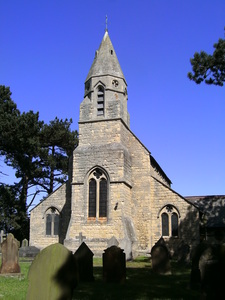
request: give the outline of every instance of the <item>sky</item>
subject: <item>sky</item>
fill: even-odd
[[[224,38],[225,14],[225,0],[182,0],[86,0],[82,1],[70,0],[0,0],[0,84],[11,87],[12,97],[21,112],[32,110],[40,113],[40,119],[47,123],[57,117],[61,119],[73,119],[72,129],[78,129],[79,107],[84,95],[84,82],[104,34],[106,14],[108,18],[108,32],[128,85],[128,110],[130,114],[130,127],[133,132],[149,150],[172,182],[172,188],[182,196],[203,195],[225,195],[225,87],[209,86],[205,84],[197,85],[186,77],[191,70],[190,59],[197,52],[203,50],[212,55],[213,45],[220,38]],[[13,173],[8,170],[7,181],[13,181]]]

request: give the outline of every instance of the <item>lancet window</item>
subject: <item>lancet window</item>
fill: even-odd
[[[106,176],[103,171],[98,168],[97,168],[90,174],[89,178],[89,182],[88,186],[89,186],[88,217],[91,218],[98,219],[105,218],[107,217],[107,213],[108,185],[108,181]]]
[[[57,236],[59,233],[59,221],[60,217],[59,213],[57,209],[53,207],[50,207],[46,212],[46,235],[49,236]]]
[[[178,218],[178,213],[175,207],[171,205],[166,205],[162,210],[160,216],[161,214],[161,228],[162,236],[165,237],[177,237],[178,235],[178,227],[179,223]]]

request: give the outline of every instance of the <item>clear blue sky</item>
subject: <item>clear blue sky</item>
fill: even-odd
[[[187,72],[191,70],[190,59],[196,51],[204,50],[213,53],[213,44],[224,37],[225,15],[225,0],[219,0],[183,0],[132,0],[96,0],[92,1],[60,0],[0,0],[0,83],[11,88],[12,98],[17,104],[20,111],[39,111],[41,119],[47,122],[56,118],[73,118],[73,129],[78,129],[79,106],[84,94],[84,82],[93,61],[95,52],[103,38],[105,27],[105,16],[108,15],[108,27],[110,36],[128,85],[128,106],[131,122],[131,130],[147,147],[173,183],[172,188],[183,196],[198,195],[225,194],[225,88],[196,84],[187,78]]]

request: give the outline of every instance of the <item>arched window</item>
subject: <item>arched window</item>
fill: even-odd
[[[178,214],[174,206],[170,205],[168,205],[164,207],[161,212],[161,228],[162,236],[167,237],[171,236],[176,237],[178,236]]]
[[[104,115],[104,91],[103,87],[99,86],[101,87],[98,87],[97,100],[97,115],[99,116]]]
[[[167,213],[163,213],[161,216],[162,222],[162,236],[168,236],[169,234],[169,220],[168,215]]]
[[[171,226],[172,236],[178,236],[178,217],[177,213],[173,212],[175,213],[172,213],[171,220]]]
[[[49,236],[55,236],[59,234],[59,213],[57,209],[52,207],[46,211],[46,235]]]
[[[105,218],[107,217],[108,189],[108,181],[106,176],[103,171],[98,168],[97,168],[90,174],[89,179],[89,197],[88,201],[89,205],[88,210],[88,217],[97,219],[101,218]]]

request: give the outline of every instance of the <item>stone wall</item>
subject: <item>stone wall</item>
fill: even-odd
[[[175,207],[179,215],[179,224],[178,237],[163,238],[168,242],[172,248],[176,248],[182,240],[190,246],[195,244],[199,242],[199,221],[198,210],[192,205],[184,198],[170,188],[165,185],[152,176],[151,178],[151,196],[153,209],[152,212],[152,225],[151,246],[153,246],[159,239],[162,235],[161,221],[160,214],[162,208],[169,204]]]
[[[70,217],[70,203],[67,203],[70,201],[68,193],[69,187],[69,183],[65,183],[48,197],[44,200],[39,203],[30,213],[30,237],[29,246],[35,246],[41,249],[51,244],[58,242],[63,242],[65,238],[65,233],[67,229]],[[60,215],[60,221],[59,225],[60,229],[60,233],[59,236],[46,236],[46,211],[52,207],[56,208]]]

